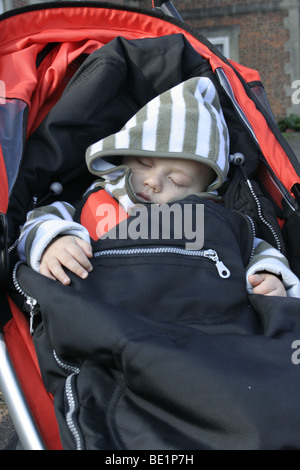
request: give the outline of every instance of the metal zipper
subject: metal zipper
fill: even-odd
[[[259,200],[255,192],[249,179],[247,178],[246,182],[252,195],[253,199],[254,199],[257,206],[257,210],[260,221],[266,225],[272,234],[277,246],[277,249],[281,252],[282,248],[280,240],[275,230],[271,224],[263,217],[262,212],[261,205]]]
[[[230,83],[228,79],[225,74],[224,70],[220,67],[218,68],[217,68],[215,72],[218,77],[220,84],[232,103],[232,104],[238,115],[252,136],[254,140],[257,144],[258,146],[258,141],[254,132],[244,112],[236,100]]]
[[[251,253],[249,259],[249,263],[252,258],[253,258],[255,250],[255,244],[256,232],[255,225],[253,220],[249,215],[245,214],[244,214],[249,221],[251,227],[252,233],[252,246]]]
[[[282,248],[280,240],[272,224],[265,219],[262,213],[262,209],[261,204],[257,195],[256,194],[251,182],[248,177],[243,167],[245,160],[245,156],[241,153],[237,153],[230,156],[230,162],[234,164],[239,167],[246,183],[255,202],[257,207],[257,213],[260,220],[270,231],[275,241],[278,250],[281,251]],[[253,227],[253,220],[252,222],[252,229]],[[254,230],[254,237],[255,235],[255,228]],[[250,221],[250,216],[249,219]]]
[[[61,359],[58,356],[55,350],[53,350],[53,355],[55,360],[60,367],[65,370],[73,373],[77,374],[81,371],[80,370],[77,366],[69,364],[65,362]]]
[[[18,281],[17,277],[17,273],[18,267],[23,263],[20,261],[15,264],[13,271],[12,276],[13,283],[16,290],[19,293],[24,297],[26,298],[26,303],[29,307],[30,323],[30,333],[32,336],[34,332],[34,328],[33,326],[34,322],[34,318],[37,314],[38,312],[36,308],[38,303],[37,300],[32,297],[23,290]]]
[[[124,256],[147,255],[168,254],[172,254],[184,256],[195,257],[201,257],[209,259],[214,262],[219,274],[220,278],[228,278],[230,275],[230,271],[219,258],[217,252],[211,249],[205,250],[193,251],[195,250],[187,250],[175,247],[156,247],[152,248],[138,248],[118,249],[114,249],[99,251],[94,253],[94,257],[115,256]]]
[[[55,360],[60,367],[65,370],[72,373],[66,378],[65,385],[65,395],[68,406],[68,410],[66,413],[66,422],[69,429],[75,441],[77,451],[78,450],[82,450],[82,444],[80,434],[77,428],[77,426],[74,420],[74,415],[76,411],[76,405],[75,401],[73,388],[72,383],[75,376],[79,374],[80,370],[77,366],[72,365],[65,362],[59,358],[55,350],[53,350],[53,355]]]
[[[257,213],[260,220],[270,231],[275,241],[278,250],[281,251],[282,248],[280,240],[272,224],[265,219],[262,213],[262,209],[261,204],[257,195],[256,194],[251,182],[248,177],[243,167],[245,159],[244,155],[242,153],[238,153],[231,156],[231,162],[239,167],[246,183],[255,202],[257,207]]]
[[[72,387],[72,381],[76,374],[77,373],[73,373],[68,376],[65,382],[65,393],[68,405],[68,410],[66,414],[66,421],[71,433],[74,437],[76,446],[76,450],[82,450],[81,438],[73,418],[76,408],[73,390]]]

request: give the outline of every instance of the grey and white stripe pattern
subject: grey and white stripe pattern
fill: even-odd
[[[97,142],[89,147],[86,154],[87,163],[90,171],[95,174],[100,174],[97,170],[97,159],[121,155],[129,155],[177,158],[200,161],[213,168],[217,174],[217,178],[207,190],[212,190],[218,188],[226,178],[229,167],[229,136],[227,127],[216,90],[211,80],[205,77],[198,77],[187,80],[153,99],[134,116],[127,123],[122,130]]]
[[[50,205],[36,208],[28,214],[26,222],[22,228],[18,243],[18,250],[19,258],[24,261],[34,269],[38,271],[43,252],[55,237],[63,235],[71,235],[76,236],[88,242],[91,240],[87,229],[83,226],[73,220],[75,209],[70,203],[58,201]],[[134,204],[131,200],[126,191],[126,174],[112,166],[111,172],[104,176],[104,179],[98,179],[86,190],[85,194],[98,188],[104,189],[118,201],[125,211],[129,211]]]
[[[41,258],[45,249],[52,240],[59,235],[73,235],[89,242],[90,238],[87,229],[78,223],[74,222],[73,218],[75,211],[74,207],[65,202],[56,202],[50,205],[35,209],[28,214],[27,220],[21,231],[18,246],[18,253],[21,260],[24,261],[38,272]]]

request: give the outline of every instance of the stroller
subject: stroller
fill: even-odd
[[[205,38],[184,23],[171,2],[153,1],[151,11],[99,2],[57,2],[34,5],[3,14],[1,18],[0,40],[0,156],[1,178],[0,194],[1,246],[1,295],[0,386],[23,448],[52,450],[68,448],[73,436],[66,438],[63,425],[59,424],[52,393],[45,387],[30,328],[33,318],[23,313],[23,303],[11,286],[12,270],[17,261],[16,246],[19,230],[33,204],[39,205],[57,200],[76,200],[91,180],[85,169],[84,152],[91,143],[121,128],[134,112],[127,99],[123,101],[122,112],[115,114],[127,89],[138,110],[156,95],[193,76],[207,76],[212,80],[218,91],[226,120],[230,123],[231,152],[236,167],[222,195],[228,208],[242,211],[256,219],[261,236],[285,253],[295,274],[300,277],[300,247],[298,237],[300,226],[300,165],[295,155],[277,128],[257,72],[228,60]],[[200,445],[195,436],[182,445],[174,429],[174,442],[166,438],[166,448],[221,448],[227,447],[219,437],[214,441],[213,436]],[[97,64],[93,54],[105,47],[110,47],[110,63],[102,84],[92,80]],[[297,437],[290,438],[298,422],[296,418],[287,438],[270,440],[270,448],[300,448]],[[288,401],[293,404],[295,416],[299,414],[299,402],[292,388],[277,412],[287,428],[290,423],[284,409]],[[291,331],[280,332],[289,346],[288,356],[290,360],[299,330],[290,324]],[[290,361],[277,367],[275,356],[270,374],[280,374],[285,366],[295,380],[297,366]],[[80,113],[83,99],[80,86],[84,80],[89,93],[88,115]],[[126,69],[125,78],[118,82],[116,68],[113,74],[110,69],[121,58]],[[37,161],[36,142],[40,142],[41,128],[51,145],[40,147]],[[104,123],[96,119],[100,108],[107,116]],[[161,448],[161,441],[155,441],[146,448]],[[119,440],[115,448],[133,448]],[[257,448],[267,444],[257,436]],[[59,150],[55,145],[56,138],[63,144]],[[299,312],[299,303],[290,306]],[[210,426],[219,428],[218,421]],[[274,431],[269,420],[270,434]]]

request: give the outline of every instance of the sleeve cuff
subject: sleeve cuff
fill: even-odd
[[[246,274],[246,279],[247,289],[248,293],[253,293],[253,288],[248,279],[249,275],[254,274],[260,271],[265,271],[276,275],[281,277],[283,283],[289,297],[295,297],[300,298],[300,282],[297,276],[292,272],[290,268],[285,265],[284,263],[280,263],[276,260],[269,259],[266,263],[266,259],[265,261],[256,263],[247,269]]]
[[[88,232],[86,228],[79,224],[75,222],[62,220],[55,220],[55,224],[53,224],[53,221],[47,221],[42,224],[42,228],[43,229],[39,228],[36,235],[35,240],[32,246],[30,256],[30,265],[35,271],[39,271],[40,261],[43,254],[48,245],[50,244],[53,239],[60,235],[71,235],[76,236],[80,238],[85,241],[90,242],[90,237]]]

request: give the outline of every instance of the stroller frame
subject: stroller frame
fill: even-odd
[[[46,450],[46,448],[24,394],[13,365],[2,334],[0,332],[0,362],[1,366],[0,371],[0,388],[3,394],[4,399],[20,441],[23,450]]]

